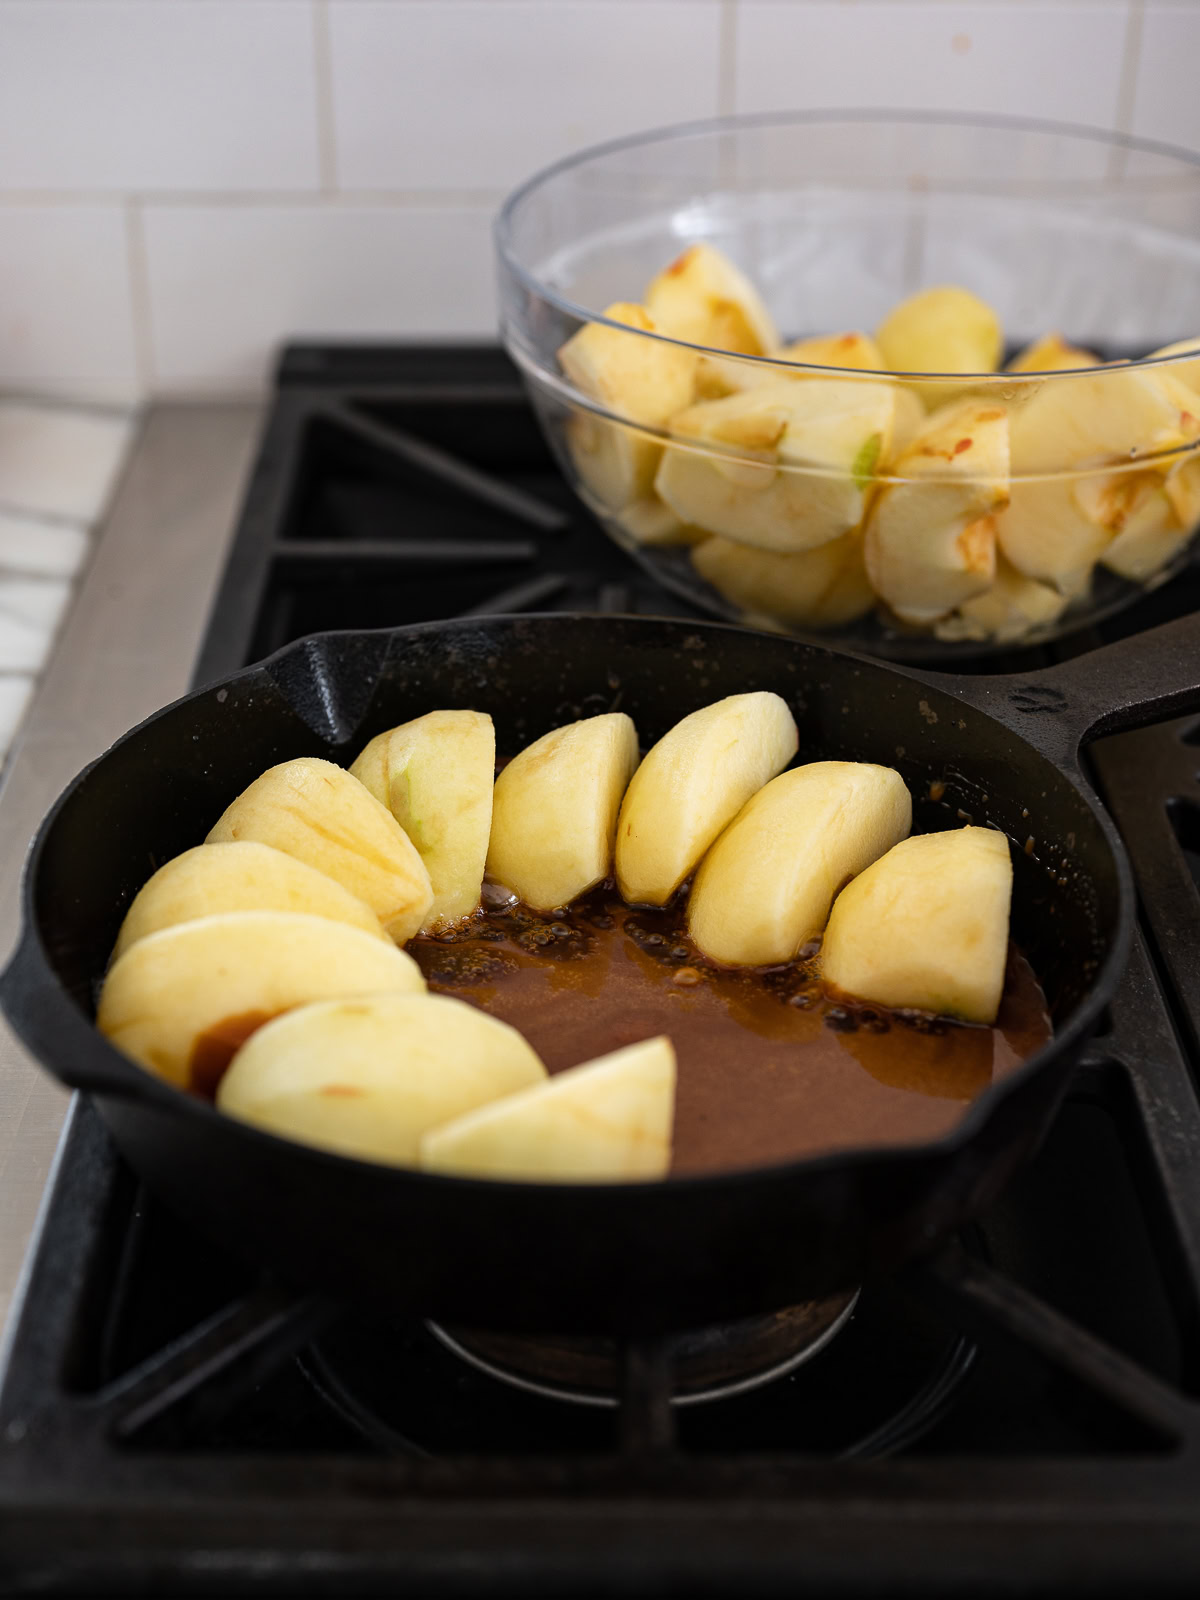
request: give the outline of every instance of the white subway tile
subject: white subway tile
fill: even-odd
[[[1200,151],[1200,8],[1194,2],[1186,5],[1147,5],[1142,22],[1140,56],[1135,92],[1132,131],[1143,136],[1162,140]]]
[[[7,753],[17,732],[32,694],[34,680],[32,676],[17,674],[0,675],[0,759]]]
[[[87,523],[96,522],[106,507],[130,443],[132,424],[128,418],[12,402],[0,404],[0,502],[8,512],[30,511]]]
[[[1022,6],[1005,0],[995,3],[910,3],[906,0],[857,0],[853,3],[779,3],[745,0],[739,7],[736,55],[736,103],[739,111],[848,106],[1012,114],[1112,127],[1116,115],[1128,7],[1082,2]]]
[[[71,582],[61,579],[0,578],[0,672],[37,672],[45,662],[71,592]]]
[[[494,336],[495,318],[489,211],[335,206],[255,207],[149,207],[145,219],[155,374],[159,388],[252,388],[268,376],[274,347],[288,337],[433,338],[443,336]]]
[[[594,142],[676,121],[716,114],[720,8],[706,0],[641,0],[635,7],[599,0],[375,0],[338,0],[330,7],[335,121],[340,184],[351,189],[437,187],[506,188],[562,155]]]
[[[150,188],[185,189],[305,188],[317,185],[316,86],[311,5],[305,0],[5,0],[0,6],[0,186],[11,189]]]
[[[0,572],[40,576],[71,577],[81,568],[90,542],[86,530],[82,525],[0,511]]]
[[[124,216],[118,207],[55,208],[30,206],[0,206],[0,390],[25,388],[50,389],[82,396],[130,396],[136,389],[137,375]]]

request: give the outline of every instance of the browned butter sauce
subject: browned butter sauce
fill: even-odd
[[[1044,995],[1026,959],[1011,947],[1001,1011],[994,1027],[978,1027],[870,1006],[841,1004],[822,989],[811,958],[771,969],[723,969],[703,958],[683,933],[683,901],[662,911],[628,908],[608,883],[560,914],[543,916],[520,906],[484,914],[448,938],[420,938],[409,945],[434,992],[457,995],[519,1028],[552,1073],[656,1034],[670,1035],[678,1058],[673,1173],[701,1173],[775,1163],[841,1148],[918,1142],[940,1135],[958,1121],[973,1098],[1040,1048],[1052,1036]]]

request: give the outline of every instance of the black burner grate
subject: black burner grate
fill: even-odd
[[[1131,851],[1144,905],[1143,932],[1109,1018],[1042,1149],[966,1241],[900,1282],[868,1285],[848,1325],[805,1365],[753,1393],[684,1410],[669,1405],[670,1345],[636,1343],[624,1352],[622,1405],[616,1413],[522,1394],[458,1361],[421,1324],[387,1329],[266,1283],[190,1236],[135,1186],[86,1102],[73,1108],[0,1390],[0,1587],[48,1593],[579,1593],[1014,1592],[1193,1591],[1200,1580],[1200,1120],[1194,1072],[1200,1057],[1200,724],[1184,720],[1103,743],[1094,767]],[[561,483],[509,364],[494,349],[291,349],[195,678],[201,683],[317,628],[389,625],[465,612],[572,609],[678,614],[683,609],[610,544]],[[1194,571],[1064,653],[1200,605]]]

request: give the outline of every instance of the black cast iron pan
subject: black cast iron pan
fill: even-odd
[[[1042,1134],[1124,965],[1131,935],[1134,893],[1117,833],[1081,777],[1076,754],[1085,736],[1200,707],[1200,618],[1188,618],[1029,677],[962,678],[911,672],[783,638],[680,620],[557,615],[463,620],[381,632],[317,635],[169,707],[133,730],[71,784],[42,826],[25,868],[23,938],[1,985],[4,1009],[23,1040],[63,1083],[92,1093],[119,1149],[145,1181],[198,1229],[289,1280],[392,1313],[419,1312],[466,1324],[548,1331],[645,1331],[701,1325],[783,1306],[849,1285],[927,1250],[988,1202]],[[1052,1004],[1057,1036],[1028,1066],[989,1090],[950,1136],[929,1145],[838,1154],[770,1169],[628,1186],[539,1186],[451,1179],[340,1158],[257,1132],[140,1070],[93,1030],[93,999],[127,903],[156,866],[201,840],[229,801],[268,765],[309,753],[347,761],[378,731],[439,706],[490,711],[504,753],[564,721],[620,705],[648,745],[686,713],[731,692],[774,689],[792,705],[800,731],[799,760],[852,757],[897,766],[914,794],[917,830],[960,825],[964,816],[1005,830],[1015,847],[1014,936],[1031,959]]]

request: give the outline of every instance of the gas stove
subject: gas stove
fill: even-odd
[[[1200,1579],[1200,1410],[1195,1352],[1200,1292],[1200,718],[1109,739],[1092,750],[1093,769],[1132,855],[1143,903],[1142,928],[1118,998],[1042,1148],[991,1210],[943,1255],[853,1295],[671,1340],[528,1339],[420,1322],[388,1326],[251,1272],[187,1231],[123,1168],[87,1100],[73,1103],[14,1320],[0,1395],[0,1586],[19,1592],[572,1594],[870,1592],[1193,1592]],[[194,674],[198,685],[316,629],[392,625],[451,615],[540,609],[689,614],[605,538],[560,480],[510,365],[494,348],[294,347],[285,352],[260,452]],[[1192,571],[1094,632],[1055,646],[1055,659],[1200,605],[1200,573]],[[1052,660],[1026,652],[990,670]]]

